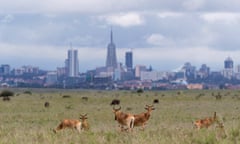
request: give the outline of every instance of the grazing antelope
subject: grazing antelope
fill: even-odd
[[[116,110],[113,106],[113,112],[115,115],[115,119],[117,122],[118,120],[119,126],[121,129],[122,132],[124,129],[124,126],[127,126],[127,129],[124,130],[131,130],[132,130],[134,125],[134,117],[133,115],[128,113],[124,113],[120,111],[121,109],[121,107],[117,109]]]
[[[66,119],[62,120],[62,121],[58,126],[57,128],[53,130],[54,132],[55,133],[60,130],[67,128],[75,129],[79,132],[81,132],[82,129],[86,130],[89,129],[89,125],[86,120],[87,118],[87,116],[86,118],[87,114],[83,115],[79,115],[82,116],[79,118],[83,121],[76,120],[78,119]]]
[[[151,111],[156,109],[152,106],[154,105],[148,106],[150,105],[146,105],[145,110],[146,108],[147,112],[139,114],[134,115],[135,120],[134,121],[134,126],[141,126],[144,131],[145,125],[146,125],[148,120],[149,120]]]
[[[194,126],[198,129],[205,128],[207,128],[212,125],[216,122],[218,123],[217,116],[216,117],[216,113],[215,111],[213,117],[209,117],[202,119],[197,120],[194,122]]]

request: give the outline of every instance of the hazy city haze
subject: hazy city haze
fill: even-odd
[[[112,27],[118,62],[124,63],[124,58],[125,52],[132,49],[133,53],[133,61],[134,65],[143,64],[147,66],[151,65],[155,70],[174,70],[188,61],[192,64],[198,67],[202,64],[205,63],[213,69],[222,69],[224,60],[229,56],[234,60],[235,64],[240,64],[240,41],[239,37],[240,31],[240,0],[173,0],[169,1],[161,0],[76,0],[53,0],[41,1],[23,0],[19,1],[11,0],[6,1],[0,0],[0,60],[1,64],[9,64],[13,67],[19,67],[23,65],[31,65],[38,66],[43,69],[47,69],[52,70],[59,66],[64,66],[64,61],[67,57],[67,51],[70,47],[71,42],[74,49],[78,49],[79,67],[80,72],[100,66],[104,66],[106,61],[107,51],[107,46],[110,41],[110,31]]]

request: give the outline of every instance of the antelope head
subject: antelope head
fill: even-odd
[[[87,114],[83,115],[80,114],[80,119],[83,121],[87,119]]]
[[[153,110],[155,110],[154,106],[152,105],[148,106],[150,105],[146,105],[145,109],[150,112]]]

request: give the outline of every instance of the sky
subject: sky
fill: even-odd
[[[106,62],[107,46],[110,41],[110,30],[113,29],[113,40],[116,45],[117,57],[118,62],[125,63],[125,52],[129,51],[133,51],[133,61],[134,65],[146,65],[147,67],[151,65],[154,70],[163,71],[172,71],[177,69],[187,62],[191,62],[198,70],[202,64],[206,64],[213,70],[222,70],[224,65],[224,61],[228,56],[233,59],[235,67],[240,64],[240,0],[135,0],[43,0],[39,1],[27,0],[0,0],[0,64],[9,64],[13,68],[18,68],[24,65],[28,65],[37,66],[41,69],[48,70],[56,70],[57,67],[63,67],[65,59],[67,58],[67,51],[72,43],[73,49],[78,49],[79,62],[80,72],[84,72],[89,69],[94,69],[97,67],[104,66]]]

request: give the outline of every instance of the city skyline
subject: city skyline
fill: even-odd
[[[10,0],[1,2],[0,9],[0,51],[1,55],[0,60],[1,64],[9,64],[13,67],[20,67],[23,65],[29,65],[38,66],[42,69],[50,70],[54,70],[58,67],[64,66],[64,61],[70,43],[73,43],[73,48],[78,50],[79,66],[80,72],[84,72],[89,69],[93,69],[100,66],[104,66],[106,62],[107,52],[107,45],[109,42],[109,31],[112,26],[114,33],[114,40],[118,61],[124,64],[125,52],[131,50],[134,55],[133,66],[140,64],[148,66],[151,65],[155,70],[168,71],[174,70],[181,66],[187,61],[199,68],[202,64],[206,64],[213,70],[222,70],[224,66],[223,62],[229,55],[234,61],[234,66],[240,64],[239,49],[240,44],[238,38],[240,22],[240,2],[235,0],[223,1],[225,0],[212,0],[211,2],[204,0],[179,0],[173,1],[153,0],[150,2],[146,0],[124,0],[120,2],[115,0],[96,0],[82,1],[74,0],[70,1],[62,0],[58,1],[54,0],[34,2],[27,0],[20,2]]]

